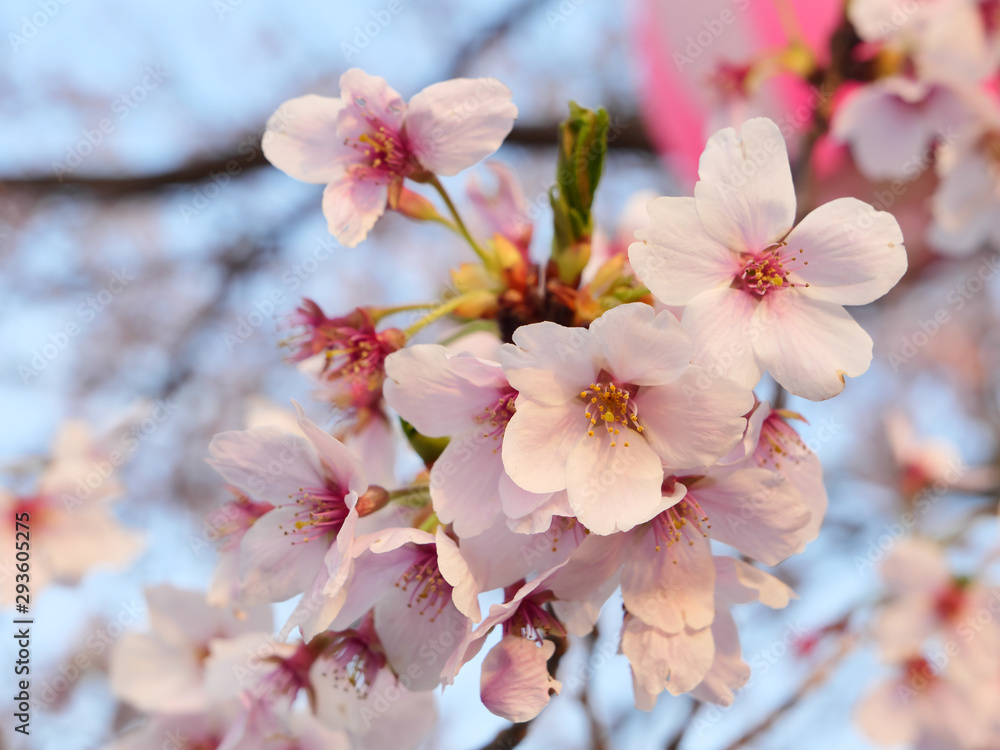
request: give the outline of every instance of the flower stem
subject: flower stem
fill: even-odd
[[[372,308],[368,311],[374,322],[378,322],[383,318],[397,313],[434,308],[438,302],[425,302],[423,303],[416,303],[376,308]]]
[[[427,326],[452,312],[467,300],[467,295],[459,295],[445,302],[436,309],[404,330],[407,337],[410,337]]]
[[[407,507],[416,508],[425,507],[430,501],[429,488],[426,486],[414,486],[388,492],[389,502],[396,503]]]
[[[488,263],[487,256],[485,252],[472,236],[468,230],[457,209],[446,190],[437,177],[433,175],[428,181],[434,188],[442,198],[454,220],[454,227],[466,240],[470,246],[484,264]]]

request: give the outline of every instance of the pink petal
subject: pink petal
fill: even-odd
[[[555,643],[547,640],[539,647],[534,641],[509,634],[487,654],[482,665],[480,693],[483,704],[493,713],[513,722],[524,722],[533,719],[549,702],[550,690],[559,693],[561,689],[561,683],[550,676],[545,665],[555,651]]]
[[[270,162],[290,176],[306,182],[324,184],[336,181],[343,175],[349,155],[345,153],[342,141],[337,135],[337,119],[344,105],[341,99],[308,95],[284,102],[268,121],[262,140],[262,148],[265,156]]]
[[[866,372],[871,362],[873,343],[869,335],[841,306],[805,296],[796,289],[788,289],[767,295],[755,312],[754,325],[759,325],[763,333],[753,346],[758,360],[784,388],[793,394],[816,401],[828,399],[840,393],[845,385],[845,376],[856,377]]]
[[[518,109],[511,101],[512,91],[494,78],[475,79],[455,79],[433,84],[412,97],[406,119],[407,138],[410,146],[424,167],[435,174],[447,176],[453,175],[477,163],[497,150],[512,128]]]
[[[673,381],[682,373],[691,360],[693,347],[680,322],[668,311],[656,313],[651,306],[639,302],[617,306],[604,313],[591,324],[589,330],[602,347],[607,369],[619,382],[640,385],[657,385]]]
[[[628,611],[636,618],[669,634],[678,633],[686,627],[696,630],[709,627],[715,616],[714,592],[715,569],[708,540],[698,531],[688,531],[676,542],[668,547],[659,544],[651,528],[643,536],[626,561],[621,580],[623,600]]]
[[[632,666],[633,684],[636,690],[637,707],[643,710],[651,710],[657,695],[665,689],[673,695],[679,695],[691,690],[700,683],[711,667],[714,656],[714,645],[711,628],[697,630],[685,629],[676,634],[668,635],[634,617],[626,616],[622,631],[621,648]]]
[[[723,129],[710,138],[699,162],[699,181],[694,188],[697,210],[705,229],[717,242],[734,251],[755,253],[782,239],[793,226],[796,208],[796,198],[784,139],[776,124],[767,118],[756,118],[744,122],[739,135],[731,128]]]
[[[328,184],[324,191],[322,205],[324,215],[327,219],[329,232],[345,247],[353,247],[363,241],[385,211],[388,199],[388,185],[384,179],[374,178],[356,178],[349,173]]]
[[[896,284],[906,271],[907,257],[899,224],[891,213],[875,210],[869,205],[853,198],[840,198],[825,204],[808,214],[792,231],[787,238],[788,247],[783,251],[783,257],[797,256],[797,261],[785,261],[786,266],[798,266],[789,278],[802,292],[812,298],[844,305],[867,304],[882,296]]]
[[[797,597],[789,587],[778,579],[763,571],[740,560],[725,556],[714,557],[716,572],[716,594],[720,601],[731,604],[759,601],[766,606],[775,609],[785,608],[790,600]]]
[[[458,354],[440,345],[413,345],[392,353],[386,358],[385,367],[388,378],[385,385],[385,397],[390,406],[421,433],[430,437],[444,437],[467,431],[478,426],[476,418],[483,415],[484,409],[496,402],[501,390],[508,384],[499,364],[482,360],[467,354]]]
[[[590,423],[584,416],[583,403],[570,403],[563,406],[543,406],[519,396],[517,402],[517,409],[507,426],[502,443],[502,457],[505,470],[512,480],[522,488],[535,493],[555,492],[567,488],[567,460],[574,447],[586,436]]]
[[[809,526],[811,513],[794,486],[781,474],[758,468],[746,468],[727,473],[715,473],[697,482],[688,489],[688,497],[693,498],[700,504],[711,525],[709,533],[712,538],[731,546],[750,557],[771,566],[778,564],[790,556],[801,552],[812,538],[805,533]]]
[[[341,442],[306,418],[301,406],[293,400],[298,417],[298,423],[301,430],[312,443],[319,458],[331,473],[331,477],[341,488],[360,495],[368,489],[365,467],[359,458]]]
[[[301,488],[322,486],[323,474],[313,448],[308,441],[297,435],[275,427],[259,427],[248,430],[223,432],[214,436],[209,447],[210,458],[206,461],[228,481],[252,497],[278,505],[288,502],[289,495],[297,493]]]
[[[896,681],[888,681],[881,684],[865,696],[859,703],[856,709],[856,720],[865,734],[872,740],[881,745],[908,745],[917,739],[920,722],[919,704],[911,699],[904,700],[905,693]],[[900,692],[904,693],[902,698]]]
[[[752,342],[754,335],[751,323],[756,304],[750,294],[740,290],[726,287],[711,290],[699,295],[688,304],[684,311],[682,321],[695,344],[695,352],[691,362],[702,367],[714,376],[728,379],[748,388],[754,387],[760,379],[761,371],[753,352]]]
[[[431,468],[430,491],[434,509],[442,523],[452,523],[458,537],[474,536],[481,533],[491,525],[501,510],[499,491],[500,480],[504,471],[499,442],[489,437],[484,438],[479,431],[454,437]]]
[[[593,383],[603,364],[603,354],[599,342],[584,328],[563,326],[550,322],[542,322],[519,327],[513,334],[514,345],[506,344],[501,348],[499,358],[511,386],[532,400],[549,405],[560,405],[578,397],[581,388]]]
[[[700,684],[691,691],[691,695],[698,700],[711,702],[725,706],[731,705],[735,699],[733,691],[742,688],[749,680],[751,673],[749,665],[742,660],[739,636],[736,624],[729,610],[723,607],[716,612],[716,616],[712,624],[712,631],[715,647],[715,652],[712,666]]]
[[[681,469],[712,464],[727,453],[743,436],[746,426],[744,415],[752,410],[754,401],[752,391],[731,381],[711,376],[706,370],[692,366],[676,381],[667,385],[641,389],[636,399],[639,406],[638,419],[644,430],[643,435],[668,468]]]
[[[399,94],[389,86],[384,78],[371,75],[358,68],[352,68],[342,74],[339,83],[341,91],[341,99],[344,105],[338,124],[338,135],[340,139],[353,138],[370,131],[381,125],[394,133],[401,131],[406,110],[406,106]]]
[[[566,465],[568,500],[578,519],[592,532],[598,534],[611,534],[617,531],[626,531],[658,514],[673,502],[662,497],[663,469],[659,457],[639,434],[628,430],[626,435],[620,435],[616,446],[612,448],[610,437],[599,429],[592,438],[585,436],[570,453]],[[629,447],[624,445],[627,436],[632,436]]]
[[[686,305],[703,293],[722,285],[727,286],[740,272],[738,257],[725,246],[715,241],[702,226],[694,198],[661,197],[650,201],[647,206],[652,226],[635,231],[637,241],[629,246],[629,260],[636,274],[658,300],[668,305]]]
[[[323,560],[333,540],[316,539],[305,543],[285,531],[296,523],[297,505],[274,508],[253,523],[240,544],[241,600],[246,604],[284,601],[307,590],[324,564]]]

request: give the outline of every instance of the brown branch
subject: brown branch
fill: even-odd
[[[216,156],[191,161],[179,167],[161,172],[137,175],[103,176],[70,173],[58,176],[52,174],[0,177],[0,192],[15,191],[20,193],[53,194],[65,193],[80,197],[102,200],[115,200],[136,197],[209,180],[216,176],[236,180],[261,167],[270,167],[258,146],[248,150],[245,139],[241,147],[242,153],[235,147]],[[609,149],[655,153],[652,145],[637,117],[626,117],[615,120],[616,132],[614,139],[609,141]],[[516,125],[504,143],[529,148],[555,148],[557,123],[544,123],[533,125]]]

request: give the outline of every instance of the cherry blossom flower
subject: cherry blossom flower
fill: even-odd
[[[652,711],[657,695],[664,690],[675,696],[698,689],[700,699],[723,701],[731,700],[731,690],[740,686],[745,679],[746,670],[739,656],[738,636],[725,606],[757,600],[773,608],[783,608],[794,595],[787,586],[768,574],[741,561],[726,557],[715,557],[713,563],[713,583],[708,592],[716,597],[725,612],[720,622],[700,627],[685,626],[676,632],[668,633],[634,615],[627,607],[622,633],[621,651],[628,657],[632,669],[637,708]]]
[[[624,304],[605,313],[586,330],[565,328],[553,323],[536,323],[516,330],[513,345],[504,345],[500,358],[509,382],[518,392],[515,411],[507,425],[501,453],[506,472],[521,488],[538,493],[567,491],[569,506],[587,528],[600,535],[629,529],[663,512],[673,501],[662,497],[663,465],[679,468],[712,464],[741,439],[753,401],[750,391],[720,378],[707,389],[698,384],[705,371],[689,365],[693,346],[677,320],[668,312],[657,314],[646,304]]]
[[[8,559],[12,572],[15,531],[29,529],[31,548],[31,592],[35,595],[51,584],[76,585],[94,566],[121,568],[128,564],[142,549],[142,535],[121,525],[113,514],[113,505],[124,490],[114,471],[121,462],[120,454],[112,456],[85,422],[71,420],[62,424],[53,440],[51,455],[33,487],[20,493],[0,486],[0,530],[12,541]],[[15,576],[8,574],[2,589],[2,603],[8,607],[15,603]],[[16,527],[18,519],[28,526]]]
[[[441,670],[461,636],[469,630],[469,620],[456,606],[452,594],[455,584],[445,578],[439,565],[438,546],[434,535],[420,529],[400,527],[385,529],[357,540],[354,562],[344,579],[333,578],[323,592],[335,604],[317,624],[322,626],[328,622],[333,630],[348,629],[370,611],[374,612],[375,630],[382,645],[389,667],[413,690],[428,690],[439,684]]]
[[[438,345],[415,345],[390,355],[386,362],[387,381],[385,388],[385,401],[422,434],[431,437],[451,437],[450,441],[431,469],[430,490],[435,513],[442,522],[451,523],[458,537],[474,536],[487,530],[500,513],[516,522],[535,513],[551,498],[552,493],[531,493],[515,484],[504,469],[501,448],[508,423],[515,412],[516,391],[510,386],[499,363],[477,358],[467,353],[455,352]]]
[[[792,425],[792,420],[804,421],[800,415],[787,410],[774,410],[768,402],[761,402],[756,405],[748,421],[748,428],[743,440],[722,463],[732,468],[743,466],[754,466],[778,473],[788,479],[811,515],[809,523],[800,531],[803,544],[817,538],[827,509],[828,499],[823,479],[823,470],[819,458],[802,439]]]
[[[482,225],[489,236],[499,235],[507,239],[527,257],[534,226],[528,218],[526,201],[521,186],[512,170],[504,164],[496,161],[489,161],[484,164],[494,175],[497,182],[495,191],[487,193],[479,179],[474,174],[469,180],[466,191]]]
[[[970,117],[963,99],[947,86],[930,84],[902,76],[891,76],[860,87],[845,98],[835,111],[831,133],[839,140],[850,144],[856,165],[865,176],[872,180],[901,178],[912,180],[929,166],[932,147],[936,142],[953,140],[956,132]]]
[[[151,632],[147,634],[127,632],[112,650],[109,665],[109,677],[112,690],[120,698],[145,711],[174,714],[197,713],[206,709],[216,699],[207,683],[207,662],[215,646],[227,639],[251,633],[258,637],[271,631],[273,625],[269,606],[253,607],[239,613],[209,605],[201,592],[187,591],[165,585],[146,590]]]
[[[970,671],[984,670],[991,675],[994,665],[1000,658],[1000,624],[992,617],[985,623],[976,620],[977,613],[990,611],[996,594],[977,581],[953,575],[948,565],[944,549],[930,540],[907,539],[900,541],[880,570],[891,598],[882,608],[872,626],[884,659],[898,663],[921,652],[926,641],[937,635],[956,646],[949,656],[960,661]]]
[[[797,202],[784,142],[775,123],[761,117],[745,122],[740,133],[728,128],[711,137],[702,156],[694,198],[660,198],[648,204],[653,227],[639,232],[628,253],[637,275],[663,304],[685,306],[683,322],[696,343],[695,362],[747,386],[754,386],[765,369],[790,392],[814,400],[828,399],[843,390],[845,376],[857,376],[869,369],[873,342],[842,306],[866,304],[887,293],[906,270],[906,255],[896,218],[852,198],[840,198],[815,209],[793,228]]]
[[[878,685],[865,696],[857,707],[856,718],[861,728],[871,741],[880,746],[916,745],[922,748],[968,750],[987,746],[991,735],[991,721],[1000,696],[995,685],[981,681],[975,682],[946,668],[943,673],[922,656],[916,656],[904,662],[895,676]]]
[[[276,166],[298,180],[327,185],[322,204],[331,232],[344,246],[353,247],[363,240],[387,207],[398,201],[404,178],[425,179],[432,175],[454,175],[496,151],[512,128],[517,111],[508,88],[493,78],[456,79],[427,86],[407,103],[384,80],[353,67],[340,77],[340,98],[309,95],[287,101],[271,117],[261,143],[266,157]]]
[[[365,691],[346,688],[351,678],[344,670],[342,662],[324,657],[317,660],[312,667],[310,679],[314,692],[316,718],[323,726],[346,733],[351,741],[350,747],[356,750],[412,750],[420,745],[432,732],[437,722],[437,710],[433,696],[428,692],[413,692],[408,687],[408,678],[398,678],[388,669],[379,669]]]
[[[344,569],[350,559],[353,540],[359,515],[358,499],[368,488],[364,469],[359,460],[341,443],[309,421],[296,403],[299,414],[299,427],[309,440],[272,426],[220,433],[212,440],[208,462],[231,483],[253,498],[272,504],[275,508],[257,519],[243,536],[240,547],[241,601],[251,603],[283,601],[306,591],[318,577],[323,586],[329,578],[327,558],[334,560],[334,570]],[[362,505],[361,510],[367,513],[373,510]]]
[[[977,98],[976,118],[966,131],[939,150],[936,169],[940,182],[932,202],[933,221],[929,234],[930,243],[938,250],[952,256],[969,255],[985,244],[1000,245],[1000,213],[997,209],[1000,202],[1000,108],[988,97]]]
[[[275,508],[268,502],[255,502],[235,489],[236,499],[223,505],[206,516],[206,523],[211,525],[212,536],[217,540],[219,557],[207,596],[208,602],[214,606],[229,606],[239,600],[241,586],[240,577],[240,544],[245,534],[257,519]]]

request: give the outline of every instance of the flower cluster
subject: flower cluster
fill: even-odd
[[[562,688],[557,666],[571,639],[591,634],[606,602],[621,594],[620,649],[631,665],[637,707],[650,710],[664,691],[728,705],[749,677],[731,607],[753,601],[781,609],[796,595],[764,569],[800,552],[817,536],[828,505],[819,462],[797,433],[798,415],[758,398],[753,390],[768,372],[784,392],[819,401],[836,395],[871,364],[872,341],[842,306],[867,304],[891,290],[908,265],[895,218],[849,197],[820,206],[795,223],[797,204],[785,143],[776,124],[763,117],[713,135],[705,148],[693,197],[649,200],[647,223],[632,240],[601,249],[590,213],[606,150],[608,115],[574,106],[560,130],[560,175],[551,196],[555,223],[552,253],[546,266],[533,261],[522,192],[508,168],[490,165],[499,185],[494,195],[474,180],[468,194],[485,231],[470,229],[440,180],[476,163],[499,147],[517,115],[509,90],[493,79],[458,80],[432,85],[406,102],[381,79],[353,69],[342,76],[340,98],[306,96],[283,104],[269,122],[263,148],[271,162],[298,179],[326,184],[322,205],[332,233],[347,247],[364,240],[388,208],[414,220],[441,223],[466,241],[478,260],[455,269],[452,288],[433,304],[359,308],[331,319],[310,299],[292,316],[291,359],[310,371],[344,418],[336,436],[309,419],[297,403],[295,420],[216,434],[207,459],[236,497],[217,514],[220,559],[209,597],[163,589],[149,591],[152,634],[130,636],[117,646],[110,671],[115,694],[155,718],[123,747],[138,747],[160,725],[182,725],[209,747],[319,748],[331,733],[367,748],[418,742],[434,721],[430,690],[449,685],[497,633],[479,667],[481,701],[491,712],[515,722],[531,721]],[[273,640],[267,604],[295,600]],[[424,468],[397,480],[401,431],[410,463],[418,455]],[[423,308],[427,314],[405,329],[383,324],[390,315]],[[432,324],[446,319],[487,324],[454,328],[431,338]],[[447,216],[417,190],[436,190]]]

